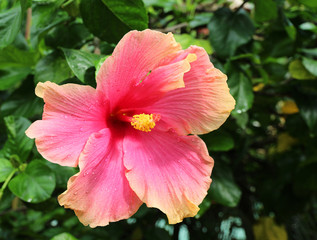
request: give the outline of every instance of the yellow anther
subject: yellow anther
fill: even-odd
[[[153,118],[153,114],[144,114],[144,113],[142,114],[134,115],[132,119],[131,124],[135,129],[146,132],[150,132],[155,126],[155,122]]]

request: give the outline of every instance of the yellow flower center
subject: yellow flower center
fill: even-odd
[[[131,124],[135,129],[146,132],[150,132],[155,126],[155,121],[153,118],[153,114],[147,114],[141,113],[143,114],[134,115],[132,119]]]

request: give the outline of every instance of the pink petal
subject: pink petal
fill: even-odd
[[[77,166],[79,156],[90,135],[105,127],[105,112],[106,108],[105,104],[100,101],[96,91],[91,87],[72,84],[67,84],[60,86],[50,82],[46,82],[37,84],[36,94],[44,99],[45,104],[44,108],[43,119],[33,123],[26,132],[27,136],[31,138],[35,138],[36,145],[39,152],[43,157],[52,162],[65,166]]]
[[[125,169],[123,165],[122,152],[122,138],[112,135],[109,129],[104,129],[99,132],[94,134],[90,137],[80,158],[80,164],[81,171],[70,179],[68,183],[68,190],[59,196],[59,203],[67,208],[73,209],[81,222],[85,225],[90,225],[90,227],[103,226],[107,225],[111,222],[128,218],[136,212],[142,203],[131,189],[125,175]]]
[[[223,73],[214,67],[204,49],[194,46],[192,46],[182,53],[173,61],[178,61],[185,58],[190,53],[197,55],[197,60],[191,63],[191,70],[184,75],[185,88],[180,88],[169,92],[161,99],[149,107],[144,109],[145,112],[159,113],[161,116],[161,121],[173,128],[180,134],[204,134],[216,129],[223,124],[228,117],[235,104],[235,101],[229,92],[229,89],[226,82],[227,78]]]
[[[151,105],[152,104],[160,99],[169,91],[179,88],[185,87],[183,79],[185,73],[190,70],[190,62],[195,60],[195,55],[188,59],[183,59],[176,62],[166,63],[166,65],[160,66],[156,68],[141,82],[135,85],[135,87],[130,90],[125,97],[125,99],[120,104],[121,108],[129,109],[128,108],[133,109]]]
[[[131,101],[125,97],[135,86],[146,78],[150,71],[154,71],[166,57],[170,58],[170,57],[181,49],[180,45],[176,42],[171,33],[165,34],[151,30],[147,30],[140,32],[136,31],[132,31],[126,34],[118,44],[115,49],[111,57],[107,58],[101,67],[97,76],[97,91],[105,92],[106,98],[111,99],[111,110],[124,100],[127,101]],[[180,84],[176,84],[177,87]]]
[[[202,201],[206,195],[211,182],[210,176],[213,165],[213,159],[208,156],[208,152],[204,143],[201,139],[196,136],[179,136],[174,132],[164,132],[154,131],[147,133],[131,129],[124,138],[123,146],[124,150],[124,165],[128,170],[126,174],[128,180],[131,187],[141,200],[146,203],[148,207],[154,207],[158,208],[166,214],[171,224],[181,222],[183,218],[195,216],[199,210],[198,206]]]

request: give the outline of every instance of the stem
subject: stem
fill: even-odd
[[[32,8],[28,8],[27,11],[26,26],[25,34],[25,38],[27,41],[30,40],[31,25],[32,21]]]
[[[184,23],[182,23],[169,27],[161,29],[156,29],[156,31],[165,32],[174,32],[178,29],[185,27],[189,26],[188,25],[187,21],[186,23],[185,21]]]
[[[62,7],[63,8],[64,8],[72,3],[74,0],[69,0],[63,4]]]
[[[15,173],[18,169],[14,169],[9,175],[3,184],[0,190],[0,201],[2,197],[5,189],[11,179]]]
[[[244,7],[244,5],[250,0],[246,0],[233,12],[236,13],[240,10],[240,9]]]

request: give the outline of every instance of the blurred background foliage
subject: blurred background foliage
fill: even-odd
[[[286,240],[317,239],[317,136],[317,0],[252,0],[248,1],[228,0],[73,0],[0,0],[0,7],[0,177],[0,239],[50,239],[54,240],[95,239],[163,239],[225,239]],[[227,74],[230,91],[236,100],[236,107],[231,116],[220,129],[203,136],[211,155],[215,160],[212,185],[198,215],[173,226],[167,224],[166,217],[159,210],[142,207],[132,218],[94,229],[83,226],[71,210],[66,210],[57,203],[57,196],[65,190],[68,178],[76,173],[76,169],[60,166],[44,160],[37,151],[32,140],[27,138],[24,132],[31,122],[41,118],[43,103],[34,93],[35,85],[39,82],[50,81],[61,84],[70,82],[95,86],[95,73],[123,35],[133,29],[142,30],[148,28],[164,32],[172,32],[184,49],[191,45],[197,45],[205,48],[215,66]]]

